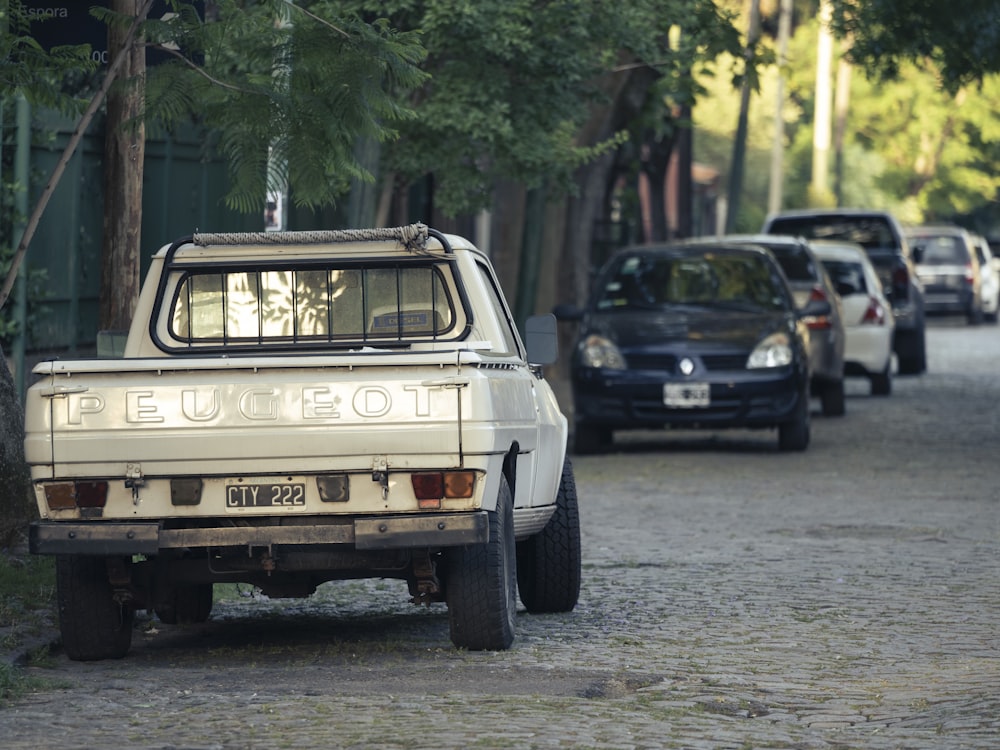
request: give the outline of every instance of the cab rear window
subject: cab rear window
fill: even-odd
[[[251,347],[323,346],[390,345],[454,338],[462,331],[457,324],[461,307],[450,266],[446,263],[334,267],[223,269],[187,271],[179,281],[170,306],[169,337],[176,345],[189,347],[224,346],[228,348]]]

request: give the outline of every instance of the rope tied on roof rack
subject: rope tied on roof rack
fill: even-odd
[[[269,245],[312,244],[390,241],[395,240],[411,251],[421,251],[425,249],[429,231],[427,226],[421,223],[397,227],[336,230],[217,233],[195,233],[191,241],[197,246],[222,245]]]

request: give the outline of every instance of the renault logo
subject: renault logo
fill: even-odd
[[[679,365],[679,369],[682,374],[686,376],[690,375],[694,372],[695,366],[694,362],[689,358],[684,358],[680,359]]]

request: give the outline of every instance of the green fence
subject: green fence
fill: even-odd
[[[41,314],[36,315],[25,345],[28,351],[74,350],[94,345],[98,324],[98,302],[101,279],[101,249],[103,226],[103,125],[98,121],[83,138],[51,198],[25,258],[25,269],[46,269],[48,291]],[[263,216],[238,214],[226,208],[222,200],[227,188],[225,166],[199,133],[193,130],[147,141],[144,172],[141,243],[141,270],[145,273],[150,256],[164,244],[195,231],[242,231],[263,229]],[[65,148],[75,124],[50,117],[36,117],[32,125],[36,135],[31,154],[32,206]],[[45,144],[39,145],[39,134],[45,134]]]

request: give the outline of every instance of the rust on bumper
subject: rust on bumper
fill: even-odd
[[[459,546],[482,543],[488,540],[488,520],[486,511],[425,515],[403,515],[355,519],[353,523],[330,525],[299,525],[173,529],[162,529],[158,522],[66,522],[36,521],[29,528],[29,550],[39,555],[70,554],[109,556],[138,554],[155,555],[166,549],[248,546],[352,544],[358,549],[378,549]]]

